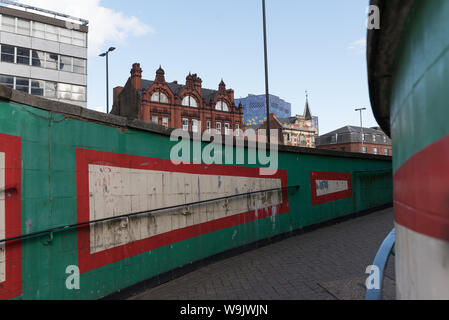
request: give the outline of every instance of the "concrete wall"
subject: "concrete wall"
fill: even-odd
[[[155,125],[104,114],[27,95],[0,86],[0,187],[3,191],[0,200],[0,237],[10,238],[57,227],[162,207],[281,187],[297,186],[301,189],[278,190],[211,203],[127,218],[52,233],[10,242],[0,250],[0,299],[96,299],[182,266],[243,245],[392,202],[391,158],[287,147],[281,147],[279,155],[279,169],[274,176],[264,176],[260,163],[250,164],[247,157],[256,150],[244,148],[245,163],[237,165],[173,164],[169,159],[174,144],[167,135],[170,131]],[[80,290],[69,290],[66,286],[68,266],[78,266],[80,273]]]

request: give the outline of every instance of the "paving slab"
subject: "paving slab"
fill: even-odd
[[[314,300],[363,300],[365,295],[366,267],[371,265],[380,246],[394,226],[393,208],[389,208],[375,213],[294,237],[224,260],[209,265],[162,285],[131,296],[129,299],[144,300]],[[395,282],[394,259],[391,258],[385,271],[384,290],[384,300],[395,300]]]

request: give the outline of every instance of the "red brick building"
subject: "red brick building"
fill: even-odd
[[[142,79],[142,70],[139,63],[135,63],[131,70],[131,76],[125,86],[114,88],[114,103],[111,113],[122,116],[139,119],[147,122],[151,122],[171,128],[177,128],[195,132],[202,132],[214,129],[223,134],[229,134],[231,130],[243,129],[243,111],[241,106],[237,107],[234,102],[234,93],[233,89],[227,89],[223,81],[218,85],[218,90],[214,90],[202,88],[202,80],[195,73],[187,76],[185,85],[180,84],[176,81],[172,82],[166,82],[164,69],[160,68],[156,71],[155,79],[151,81]]]
[[[363,128],[363,138],[362,135],[362,127],[347,126],[334,131],[319,137],[317,140],[317,149],[324,149],[348,152],[359,153],[374,154],[379,155],[392,156],[392,141],[379,127],[371,128]],[[362,138],[363,140],[363,146],[362,143]]]

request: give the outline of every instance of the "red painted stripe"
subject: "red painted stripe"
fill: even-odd
[[[89,207],[89,177],[88,168],[89,164],[101,165],[134,169],[153,170],[204,175],[227,176],[274,179],[280,179],[282,187],[288,187],[286,170],[279,170],[274,176],[260,176],[260,168],[254,168],[218,165],[190,164],[175,165],[169,160],[111,153],[82,149],[76,149],[77,171],[77,200],[78,222],[84,222],[90,220]],[[255,211],[246,212],[165,233],[93,254],[90,253],[90,229],[87,227],[78,229],[78,255],[80,272],[84,273],[94,269],[174,243],[209,233],[272,216],[272,208],[258,210],[257,215]],[[275,214],[279,215],[289,211],[288,200],[288,190],[282,192],[283,203],[277,206]]]
[[[352,197],[352,177],[350,173],[321,172],[311,172],[311,183],[312,205],[314,206],[343,199]],[[332,193],[326,195],[318,196],[316,188],[316,180],[343,181],[348,181],[348,190]]]
[[[21,141],[20,137],[10,136],[11,135],[0,134],[0,152],[5,153],[5,185],[6,189],[5,200],[5,235],[7,239],[21,235]],[[6,300],[18,297],[22,294],[22,246],[21,241],[14,241],[6,244],[6,248],[5,257],[6,261],[5,274],[5,281],[0,284],[0,300]]]
[[[406,162],[403,166],[399,168],[394,177],[394,189],[395,219],[397,223],[405,227],[421,234],[446,241],[449,241],[449,135],[416,154]]]

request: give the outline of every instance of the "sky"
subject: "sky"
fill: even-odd
[[[249,94],[265,94],[262,13],[262,0],[166,0],[162,1],[150,0],[19,0],[23,3],[80,17],[89,20],[88,103],[88,108],[105,112],[106,100],[105,59],[97,55],[112,46],[118,48],[109,55],[110,104],[112,105],[112,88],[124,85],[127,81],[132,64],[139,61],[143,70],[143,78],[153,80],[159,64],[164,68],[167,81],[185,82],[185,78],[189,72],[196,73],[201,77],[205,88],[217,89],[221,79],[234,90],[236,98],[245,97]],[[270,93],[278,96],[292,104],[292,115],[303,114],[305,103],[305,91],[308,91],[312,114],[319,117],[321,135],[347,125],[360,126],[360,116],[355,108],[366,107],[363,117],[364,127],[371,127],[377,125],[371,110],[367,83],[366,50],[366,21],[368,0],[266,0]]]

